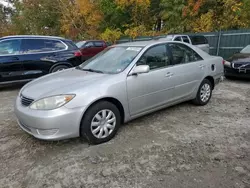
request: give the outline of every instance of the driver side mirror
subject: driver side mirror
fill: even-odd
[[[147,65],[138,65],[140,66],[136,66],[133,71],[132,74],[132,75],[136,75],[140,74],[147,73],[150,71],[150,67]]]

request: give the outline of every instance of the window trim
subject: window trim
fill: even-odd
[[[65,46],[65,49],[61,50],[57,50],[44,52],[40,52],[26,53],[24,54],[20,53],[20,50],[18,54],[12,54],[0,55],[0,57],[8,56],[23,55],[41,54],[47,53],[51,53],[64,51],[68,50],[69,46],[68,48],[68,45],[61,40],[60,39],[48,38],[49,39],[45,38],[7,38],[9,39],[4,39],[0,41],[0,43],[5,41],[12,40],[21,40],[21,44],[20,49],[21,51],[21,45],[22,47],[23,40],[29,39],[34,40],[52,40],[60,42]]]
[[[134,70],[133,69],[137,66],[137,62],[140,61],[143,56],[151,49],[158,46],[165,46],[166,51],[167,55],[169,55],[170,59],[170,65],[164,66],[165,67],[160,67],[155,69],[151,69],[150,68],[149,73],[153,71],[164,69],[172,66],[172,59],[171,54],[169,54],[169,53],[168,49],[169,50],[167,46],[168,43],[160,43],[162,44],[158,44],[151,46],[143,52],[143,53],[134,65],[130,72]]]
[[[171,42],[167,43],[167,49],[168,47],[169,51],[171,54],[170,53],[171,59],[171,67],[177,66],[184,65],[197,62],[202,61],[204,61],[204,59],[193,49],[184,43],[180,43]],[[171,44],[175,44],[184,46],[190,49],[198,55],[201,59],[202,60],[195,61],[191,61],[186,63],[178,64],[173,64],[173,55],[169,45]]]

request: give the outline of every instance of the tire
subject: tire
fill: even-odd
[[[57,72],[62,70],[70,68],[69,66],[65,65],[59,65],[55,67],[51,70],[51,73]]]
[[[199,106],[203,106],[207,104],[210,100],[212,96],[212,85],[210,81],[206,79],[204,79],[199,87],[196,97],[193,101],[194,104]],[[204,93],[202,97],[202,92]]]
[[[113,104],[107,101],[102,101],[93,105],[88,109],[83,117],[80,128],[80,133],[81,137],[85,138],[91,144],[100,144],[108,141],[112,139],[116,134],[120,126],[121,122],[121,116],[119,111],[117,107]],[[115,118],[115,122],[114,124],[113,118]],[[107,111],[104,114],[103,111]],[[108,115],[112,114],[110,117]],[[107,121],[110,120],[110,123]]]

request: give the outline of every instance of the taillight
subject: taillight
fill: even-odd
[[[226,61],[224,60],[223,60],[222,63],[224,66]]]
[[[74,54],[75,57],[81,57],[82,55],[81,51],[76,51]]]

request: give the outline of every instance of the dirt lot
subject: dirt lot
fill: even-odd
[[[138,119],[123,126],[116,137],[108,143],[96,146],[90,146],[80,139],[75,139],[57,142],[46,142],[35,139],[24,132],[18,127],[13,111],[13,103],[21,86],[9,88],[1,88],[0,97],[0,187],[30,188],[41,187],[53,187],[57,188],[70,187],[84,188],[99,187],[115,188],[122,187],[127,188],[154,187],[176,187],[195,188],[212,187],[216,188],[225,187],[235,187],[239,188],[250,187],[250,82],[238,81],[223,81],[216,89],[210,103],[204,107],[197,107],[187,103],[176,106]]]

